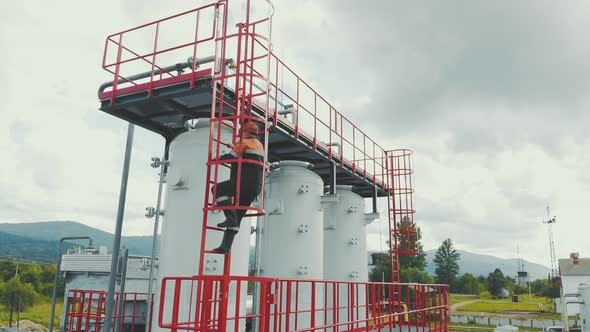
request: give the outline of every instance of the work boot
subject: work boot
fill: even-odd
[[[216,248],[212,250],[225,255],[226,255],[230,252],[233,241],[235,236],[238,232],[233,230],[225,230],[224,233],[221,245],[217,248]]]
[[[222,222],[217,224],[217,226],[222,228],[227,227],[238,227],[240,226],[238,221],[236,219],[235,221],[235,216],[230,218],[226,214],[226,220]]]
[[[218,227],[239,227],[239,223],[237,219],[237,215],[235,210],[231,209],[224,209],[226,210],[222,210],[226,218],[226,220],[222,222],[217,224]],[[232,204],[231,200],[224,200],[217,203],[217,206],[231,206]]]

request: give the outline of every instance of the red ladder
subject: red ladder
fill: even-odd
[[[227,4],[228,0],[220,0],[217,4],[218,17],[216,37],[216,60],[213,70],[213,96],[210,123],[209,148],[207,167],[207,184],[205,190],[200,258],[198,275],[204,275],[206,254],[220,255],[223,260],[223,270],[222,275],[226,277],[230,276],[231,252],[225,255],[206,248],[207,238],[210,232],[224,232],[222,228],[208,225],[208,212],[213,211],[221,211],[225,209],[246,210],[245,217],[264,215],[264,175],[257,206],[239,206],[241,175],[241,167],[244,163],[261,164],[265,175],[268,143],[269,103],[268,95],[270,88],[269,79],[271,50],[270,38],[272,15],[261,19],[252,19],[251,14],[251,0],[247,0],[245,22],[237,24],[237,33],[227,34],[228,9]],[[219,292],[213,291],[205,284],[197,290],[197,301],[203,303],[201,327],[204,331],[217,330],[226,331],[229,282],[222,282]],[[244,159],[240,156],[235,159],[219,161],[223,149],[227,150],[240,140],[239,128],[246,123],[255,121],[263,137],[265,154],[263,162]],[[218,205],[215,199],[218,184],[227,179],[221,179],[220,172],[224,168],[230,168],[232,163],[238,163],[236,191],[232,206]],[[233,60],[228,55],[227,47],[231,43],[236,46],[236,56]],[[264,28],[268,28],[268,36],[264,36],[259,32]],[[251,112],[255,106],[260,117]],[[222,129],[232,133],[230,138]],[[227,87],[233,83],[233,92]],[[227,98],[233,94],[233,100]],[[261,0],[270,4],[268,0]]]

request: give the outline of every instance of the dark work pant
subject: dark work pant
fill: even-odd
[[[219,206],[226,206],[233,205],[229,199],[236,196],[236,181],[228,180],[217,184],[216,195],[216,201],[221,200],[216,204]],[[259,192],[258,188],[258,184],[251,184],[246,182],[241,185],[240,189],[239,206],[247,207],[251,205]],[[248,210],[222,210],[228,220],[236,220],[239,224]],[[228,199],[223,199],[224,195]]]

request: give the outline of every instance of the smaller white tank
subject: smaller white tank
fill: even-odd
[[[580,284],[578,287],[579,299],[581,303],[580,306],[580,313],[582,324],[582,332],[590,332],[590,284]]]
[[[366,225],[375,219],[375,214],[366,214],[364,198],[353,192],[353,186],[339,185],[335,187],[338,200],[332,204],[326,205],[324,213],[324,280],[363,282],[368,281],[368,264],[366,230]],[[347,284],[330,283],[327,290],[328,294],[328,308],[334,308],[332,301],[334,292],[339,293],[337,306],[341,308],[338,313],[339,323],[366,319],[366,289],[361,283],[351,291]],[[327,315],[328,319],[327,323],[332,323],[333,315],[331,311]],[[343,331],[349,328],[343,325],[338,329]],[[354,299],[355,303],[349,303],[350,299]],[[358,327],[365,326],[361,322]],[[350,305],[355,309],[349,310]],[[348,294],[352,291],[355,294]]]
[[[265,192],[265,206],[266,214],[262,219],[262,235],[260,241],[260,276],[275,277],[286,279],[312,279],[321,280],[323,276],[323,217],[322,200],[324,183],[320,176],[310,170],[311,164],[300,161],[281,161],[267,178]],[[290,295],[286,287],[281,285],[283,310],[287,302],[287,296],[291,297],[290,308],[297,308],[301,313],[292,316],[288,327],[284,318],[277,322],[271,321],[271,326],[276,323],[281,331],[303,330],[311,326],[312,319],[311,314],[312,306],[311,293],[316,291],[315,308],[323,308],[323,286],[318,284],[314,289],[310,281],[297,284],[293,282]],[[314,321],[316,326],[323,326],[323,314],[316,312]]]
[[[311,164],[300,161],[281,161],[278,166],[267,178],[265,194],[265,206],[266,212],[263,223],[262,247],[260,263],[262,276],[285,278],[316,279],[323,279],[323,213],[321,200],[323,195],[323,179],[310,170]]]

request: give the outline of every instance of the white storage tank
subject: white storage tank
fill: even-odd
[[[169,163],[166,181],[164,215],[158,253],[159,265],[154,302],[152,325],[154,331],[161,331],[158,325],[160,287],[163,277],[193,276],[198,274],[201,245],[204,197],[207,179],[207,161],[209,138],[209,119],[199,119],[194,129],[178,135],[171,143],[169,149]],[[241,225],[241,230],[236,236],[232,248],[231,275],[238,276],[248,276],[248,259],[251,218],[243,218]],[[191,304],[191,285],[187,282],[182,286],[179,310],[179,320],[189,320],[189,308],[194,308],[195,304]],[[206,254],[205,274],[223,274],[223,255]],[[171,284],[166,290],[165,311],[163,315],[163,322],[170,322],[174,290]],[[209,230],[205,249],[213,249],[220,245],[223,233]],[[208,225],[213,226],[225,219],[223,213],[209,212]],[[233,316],[235,297],[235,287],[233,283],[229,295],[229,315]],[[229,179],[229,170],[225,167],[219,167],[219,182]],[[223,125],[222,136],[226,142],[231,142],[232,131]],[[245,308],[247,286],[242,285],[241,303],[240,308]],[[244,330],[244,326],[240,326],[239,330]],[[243,320],[239,325],[246,325]],[[229,152],[222,149],[221,153]],[[192,302],[196,302],[193,295]]]
[[[590,332],[590,284],[580,284],[578,287],[579,299],[581,303],[580,306],[580,313],[582,324],[582,332]]]
[[[324,279],[336,281],[363,282],[368,282],[368,263],[366,233],[366,225],[376,218],[374,213],[366,214],[364,198],[353,192],[353,186],[339,185],[335,187],[338,201],[326,206],[324,213]],[[366,284],[356,284],[350,289],[348,284],[329,283],[327,287],[328,297],[328,323],[332,323],[335,316],[340,323],[366,319]],[[352,326],[341,326],[338,330],[346,330],[365,326],[365,323],[359,323]],[[333,297],[332,295],[336,290],[339,295],[336,307],[332,303]],[[341,308],[336,317],[333,310],[337,307]],[[356,309],[349,311],[349,306]],[[349,303],[350,299],[354,300],[354,303]]]
[[[323,219],[322,200],[324,183],[320,176],[310,170],[311,164],[306,162],[298,161],[281,161],[268,177],[266,182],[265,197],[265,204],[266,214],[262,219],[262,235],[259,241],[260,251],[260,276],[289,279],[314,279],[319,280],[323,278]],[[309,282],[292,284],[291,295],[291,303],[286,303],[287,289],[283,288],[281,302],[284,306],[280,309],[283,313],[286,306],[290,306],[292,312],[296,308],[300,311],[311,310],[312,306],[311,295],[314,290]],[[308,312],[290,316],[290,327],[286,327],[286,318],[280,319],[281,330],[294,330],[296,321],[298,330],[307,328],[311,326],[311,313]],[[315,289],[315,308],[323,308],[323,288],[318,284]],[[315,326],[321,325],[323,321],[323,314],[315,314]]]

